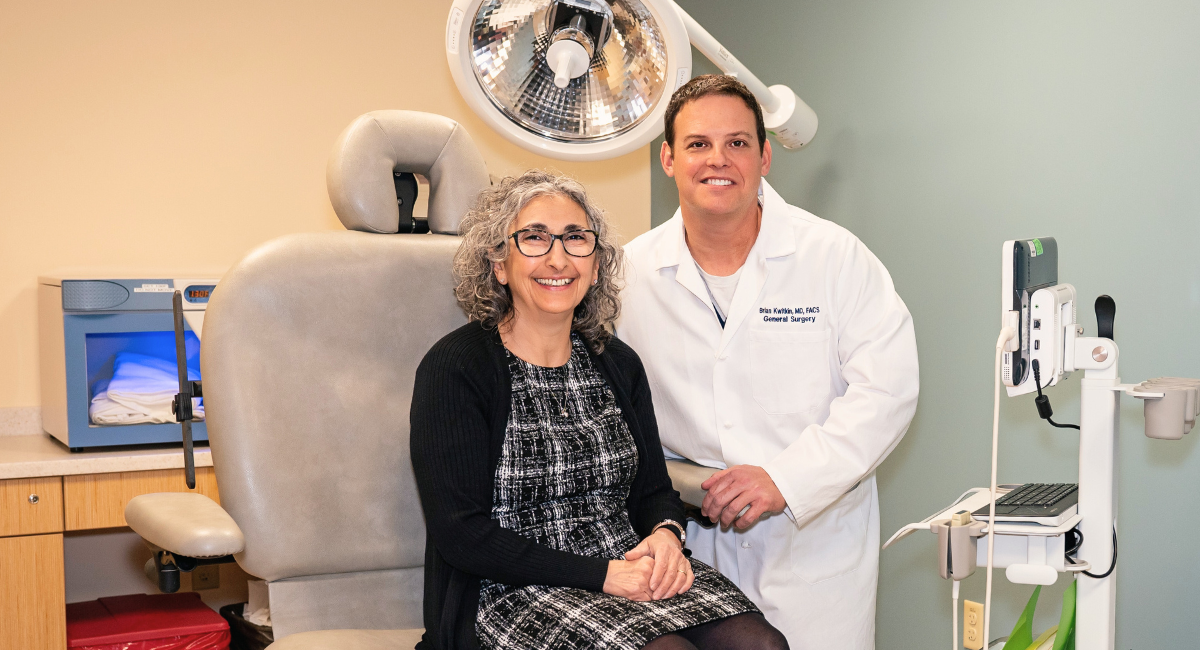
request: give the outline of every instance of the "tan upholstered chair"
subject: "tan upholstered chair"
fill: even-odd
[[[328,166],[328,188],[336,213],[349,231],[285,236],[255,250],[223,277],[205,315],[201,360],[209,437],[222,505],[196,494],[157,494],[133,499],[126,512],[129,523],[152,547],[195,559],[233,554],[244,570],[267,581],[277,650],[412,648],[422,634],[422,596],[425,529],[409,456],[409,409],[416,366],[435,341],[466,321],[452,294],[451,264],[459,221],[489,179],[482,159],[464,128],[446,117],[402,111],[380,111],[359,117],[339,138]],[[434,234],[399,234],[393,170],[419,173],[430,179],[429,225]]]
[[[489,180],[482,159],[463,128],[445,117],[402,111],[380,111],[359,117],[339,138],[327,169],[330,199],[347,232],[290,235],[260,246],[223,277],[206,311],[201,358],[208,431],[222,505],[196,494],[152,494],[133,499],[125,512],[129,524],[157,551],[171,552],[179,562],[233,555],[246,572],[267,580],[276,650],[364,650],[412,648],[421,637],[425,529],[409,457],[409,409],[416,366],[435,341],[465,321],[452,295],[451,264],[459,221]],[[399,234],[393,170],[421,173],[430,180],[429,226],[435,235]],[[697,485],[714,470],[685,463],[670,463],[671,476],[687,501],[698,504],[704,495]]]

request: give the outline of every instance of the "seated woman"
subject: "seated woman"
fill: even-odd
[[[619,309],[617,281],[623,258],[605,219],[575,180],[533,170],[485,191],[462,225],[464,239],[455,258],[456,295],[471,322],[437,342],[418,367],[411,412],[411,454],[428,529],[424,602],[425,636],[418,648],[606,649],[787,648],[786,640],[736,587],[712,568],[686,557],[682,548],[684,508],[667,475],[645,373],[635,352],[608,333]]]

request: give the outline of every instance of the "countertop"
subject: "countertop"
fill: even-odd
[[[24,478],[171,469],[184,467],[182,446],[158,445],[147,447],[123,447],[74,453],[47,434],[0,437],[0,479]],[[195,467],[212,467],[211,455],[207,446],[197,446],[194,451]]]

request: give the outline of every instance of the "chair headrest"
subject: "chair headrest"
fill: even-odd
[[[454,120],[429,113],[398,110],[383,110],[368,113],[355,119],[337,139],[327,166],[327,190],[336,214],[347,229],[375,233],[397,233],[399,226],[399,213],[393,174],[398,171],[424,175],[430,182],[428,224],[431,232],[457,235],[460,220],[473,205],[479,191],[490,185],[484,161],[466,130]]]

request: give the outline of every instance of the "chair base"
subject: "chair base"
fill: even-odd
[[[411,650],[421,639],[424,629],[407,629],[405,630],[329,630],[305,632],[291,635],[270,645],[267,650]]]

